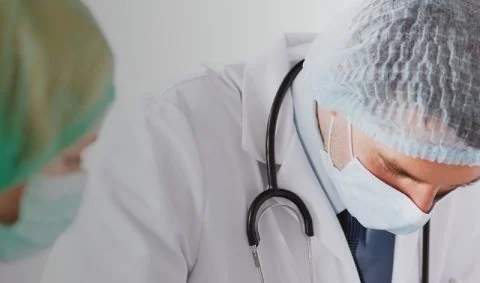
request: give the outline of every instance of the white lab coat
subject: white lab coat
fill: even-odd
[[[208,70],[203,74],[185,81],[169,89],[166,93],[138,103],[134,101],[118,102],[108,117],[98,143],[94,149],[98,158],[92,165],[92,172],[85,201],[74,227],[64,235],[52,252],[44,277],[44,283],[81,283],[90,282],[113,283],[185,283],[215,282],[251,283],[260,281],[245,234],[247,210],[251,202],[264,188],[264,141],[267,118],[273,97],[281,81],[294,62],[303,56],[314,35],[288,35],[273,49],[249,63]],[[294,127],[291,96],[287,96],[281,112],[277,137],[277,162],[281,165],[278,175],[280,187],[292,190],[302,197],[312,213],[316,235],[313,242],[317,282],[359,282],[354,263],[336,216],[308,163]],[[439,283],[459,282],[468,283],[480,282],[480,229],[476,218],[480,213],[480,188],[453,192],[437,206],[432,219],[431,254],[431,282]],[[262,219],[260,232],[261,238],[260,253],[267,281],[276,283],[309,282],[308,263],[305,241],[293,213],[283,208],[275,208]],[[419,282],[421,265],[421,232],[397,237],[393,273],[393,283]]]

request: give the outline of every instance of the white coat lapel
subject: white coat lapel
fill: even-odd
[[[278,173],[278,180],[281,187],[297,194],[306,204],[309,209],[313,219],[315,232],[314,255],[316,259],[316,273],[319,282],[359,282],[358,274],[344,235],[334,211],[323,190],[318,182],[305,154],[296,131],[291,137],[281,168]],[[293,107],[291,104],[287,107]]]
[[[430,259],[429,274],[430,282],[442,282],[443,271],[448,249],[449,233],[445,231],[451,231],[455,214],[455,208],[452,196],[438,204],[432,213],[430,239]],[[396,237],[395,248],[395,253],[392,283],[415,282],[420,282],[422,275],[422,261],[423,233],[421,229],[420,231],[409,235]]]
[[[452,241],[451,236],[451,231],[454,231],[455,227],[455,220],[458,216],[456,203],[460,203],[463,201],[458,198],[459,194],[458,190],[440,202],[432,213],[430,237],[430,282],[441,282],[445,275],[445,262],[447,261],[448,249],[450,245],[449,241]]]
[[[273,99],[284,77],[288,72],[293,64],[304,57],[305,53],[315,36],[314,34],[294,34],[292,35],[287,35],[278,42],[274,47],[246,65],[242,87],[242,110],[243,116],[242,127],[243,131],[242,136],[242,140],[243,148],[253,156],[258,161],[265,162],[265,152],[264,143],[268,117]],[[292,134],[293,119],[289,119],[293,110],[282,107],[276,134],[276,152],[277,162],[281,164],[288,139]],[[291,111],[288,113],[283,113],[286,111]]]
[[[397,236],[395,242],[395,246],[394,261],[392,275],[392,283],[416,282],[420,282],[419,280],[421,272],[421,264],[420,260],[421,246],[420,247],[421,234],[420,232],[416,232],[409,235],[401,236]]]

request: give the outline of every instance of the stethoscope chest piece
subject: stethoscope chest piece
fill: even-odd
[[[257,196],[250,207],[247,218],[247,235],[249,244],[251,248],[255,266],[258,268],[262,283],[266,282],[261,263],[259,248],[261,238],[258,229],[260,223],[263,216],[267,210],[279,206],[285,207],[293,211],[297,215],[297,219],[303,224],[303,231],[307,239],[308,246],[307,248],[309,256],[310,273],[311,283],[315,282],[314,269],[314,262],[312,244],[312,240],[314,236],[314,231],[312,217],[307,207],[300,197],[288,190],[282,189],[267,189]],[[267,201],[278,198],[285,199],[289,203],[280,203],[282,202],[267,205]]]
[[[267,189],[257,196],[252,203],[248,212],[247,221],[247,233],[248,241],[250,246],[258,246],[260,242],[260,236],[258,230],[259,219],[263,215],[260,213],[262,208],[267,201],[276,198],[281,198],[285,199],[289,201],[297,208],[300,213],[304,225],[304,232],[307,237],[313,237],[314,235],[313,223],[311,215],[307,207],[300,197],[294,193],[290,191],[282,189]]]

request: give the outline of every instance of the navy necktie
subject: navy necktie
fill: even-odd
[[[338,218],[345,235],[348,244],[353,256],[355,257],[356,250],[358,246],[360,239],[363,239],[365,234],[366,230],[358,221],[358,220],[351,215],[347,210],[345,210],[339,214],[338,213]]]
[[[345,235],[348,244],[351,252],[362,283],[364,280],[356,258],[356,251],[360,240],[365,238],[366,228],[361,225],[356,218],[354,218],[346,209],[344,211],[337,215],[338,218]]]

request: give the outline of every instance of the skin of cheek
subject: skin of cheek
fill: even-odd
[[[97,127],[92,131],[83,137],[80,142],[77,143],[69,148],[60,155],[60,157],[49,163],[43,171],[43,173],[49,175],[49,176],[62,175],[81,170],[82,158],[81,158],[83,150],[93,143],[94,143],[98,135],[99,128]]]
[[[18,220],[19,216],[19,209],[21,201],[25,188],[25,184],[22,184],[1,194],[0,195],[0,224],[5,225],[12,225]]]

